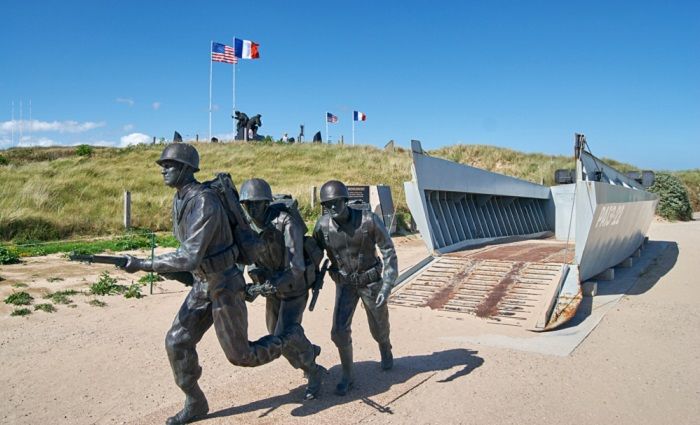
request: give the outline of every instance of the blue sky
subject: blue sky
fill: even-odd
[[[2,4],[5,18],[0,26],[0,147],[82,143],[120,146],[161,136],[170,139],[175,129],[188,138],[208,136],[210,40],[230,44],[233,36],[259,42],[261,59],[238,62],[236,78],[236,109],[262,116],[261,134],[296,136],[303,122],[307,141],[319,130],[325,132],[324,114],[327,110],[339,116],[339,124],[330,125],[330,139],[352,141],[352,110],[366,112],[368,121],[356,125],[356,143],[382,146],[391,139],[406,147],[416,138],[428,149],[458,143],[477,143],[550,154],[572,154],[574,132],[584,132],[594,153],[656,170],[700,168],[700,1],[456,1],[452,2],[376,1],[328,2],[302,1],[50,1],[10,0]],[[232,133],[232,65],[213,63],[213,136],[227,138]]]

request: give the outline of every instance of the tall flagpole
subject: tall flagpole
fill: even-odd
[[[326,143],[329,143],[328,126],[328,112],[326,112],[325,116],[325,120],[326,138]]]
[[[236,100],[235,96],[236,74],[237,59],[235,53],[235,35],[232,39],[232,47],[234,50],[234,54],[232,76],[232,115],[231,113],[232,119],[232,129],[233,135],[232,140],[236,140],[236,122],[234,118],[235,114]]]
[[[208,141],[211,141],[212,116],[212,63],[212,59],[211,55],[213,51],[213,39],[210,42],[210,58],[209,62],[210,62],[209,85],[209,134]]]
[[[354,147],[355,143],[355,113],[353,110],[352,125],[352,144]]]
[[[10,146],[12,147],[14,144],[14,130],[15,126],[14,111],[14,100],[12,100],[12,117],[11,136],[11,142]]]

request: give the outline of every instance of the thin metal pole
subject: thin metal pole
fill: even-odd
[[[20,100],[19,129],[19,138],[18,145],[21,145],[23,136],[23,105],[22,100]]]
[[[236,81],[236,74],[237,60],[235,52],[235,35],[232,39],[232,47],[234,50],[234,60],[232,74],[232,115],[231,113],[232,119],[232,131],[233,135],[232,140],[235,140],[236,136],[236,122],[234,118],[235,113],[236,101],[235,93]]]
[[[14,129],[15,125],[14,106],[14,100],[12,100],[11,105],[12,105],[11,108],[12,112],[11,113],[12,120],[11,133],[11,142],[10,146],[13,146],[14,144]]]
[[[328,125],[328,112],[326,112],[325,117],[325,121],[326,139],[326,143],[329,143]]]
[[[352,125],[352,144],[354,147],[355,143],[355,113],[353,110]]]
[[[208,141],[211,141],[212,116],[212,63],[213,63],[211,55],[213,50],[213,39],[210,42],[210,58],[209,62],[210,62],[209,85],[209,134]]]

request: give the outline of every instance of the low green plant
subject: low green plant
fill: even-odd
[[[29,286],[25,283],[20,282],[17,282],[12,284],[12,286],[16,288],[24,288]]]
[[[660,199],[657,208],[657,214],[669,220],[674,220],[687,221],[692,219],[692,209],[686,187],[680,179],[674,175],[663,173],[657,173],[655,177],[655,181],[648,191],[658,194]]]
[[[52,313],[56,311],[56,309],[52,304],[48,303],[41,303],[43,304],[38,304],[34,306],[34,310],[40,310],[48,313]]]
[[[15,249],[10,248],[0,244],[0,264],[7,265],[20,263],[19,256]]]
[[[18,305],[27,305],[31,304],[31,303],[34,298],[28,293],[24,291],[20,291],[18,292],[14,292],[6,298],[5,297],[4,303],[14,305],[20,306]]]
[[[113,277],[105,270],[100,276],[97,282],[93,283],[90,287],[90,293],[96,295],[111,295],[120,294],[124,293],[128,288],[124,285],[117,284],[117,279]]]
[[[8,165],[9,163],[9,161],[5,156],[1,155],[0,156],[0,166]]]
[[[13,310],[10,315],[13,316],[25,316],[31,314],[31,310],[27,308],[20,308]]]
[[[98,299],[93,299],[88,302],[89,305],[97,307],[103,307],[107,306],[107,303]]]
[[[127,298],[134,298],[139,299],[143,297],[143,296],[141,292],[141,286],[139,283],[135,283],[131,285],[124,291],[124,297]]]
[[[93,152],[93,148],[89,145],[85,144],[81,144],[76,147],[76,155],[81,156],[87,156],[87,157],[91,156]]]
[[[74,303],[73,301],[69,296],[75,295],[79,293],[78,291],[70,289],[72,290],[67,290],[59,291],[51,293],[47,293],[43,298],[51,300],[55,304],[62,304],[66,305]]]
[[[151,284],[157,282],[164,281],[165,279],[160,275],[156,273],[149,273],[139,278],[138,283],[145,285]]]

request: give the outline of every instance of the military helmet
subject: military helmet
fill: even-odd
[[[320,190],[320,200],[323,204],[323,202],[330,201],[336,199],[342,198],[349,199],[349,194],[346,185],[339,181],[335,180],[331,180],[323,184]]]
[[[189,166],[194,169],[195,172],[199,170],[199,155],[196,149],[191,145],[184,143],[172,143],[165,147],[160,157],[156,162],[157,164],[162,166],[163,161],[169,160],[178,162]]]
[[[240,201],[273,201],[271,187],[264,179],[254,178],[246,181],[241,185]]]

